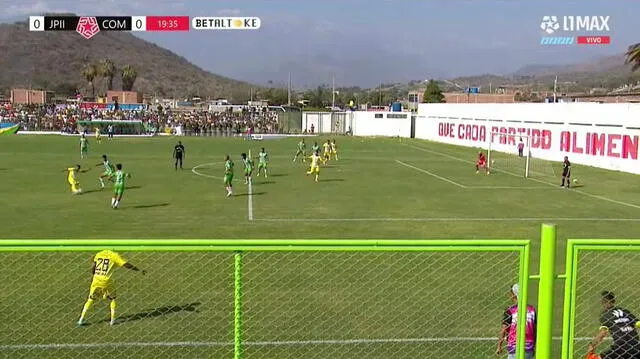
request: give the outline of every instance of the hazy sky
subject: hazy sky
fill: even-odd
[[[296,88],[331,82],[334,73],[337,85],[374,86],[381,82],[404,82],[410,80],[490,73],[508,74],[527,64],[559,64],[578,63],[602,56],[623,53],[629,44],[640,41],[640,35],[637,30],[637,16],[640,12],[640,0],[531,0],[527,1],[509,0],[388,0],[295,0],[170,1],[164,0],[102,0],[98,1],[64,0],[45,1],[29,0],[0,0],[0,20],[7,20],[54,11],[74,12],[80,15],[128,15],[257,16],[262,18],[262,29],[255,31],[191,31],[187,33],[136,33],[141,37],[174,51],[207,70],[223,75],[256,83],[286,82],[289,70]],[[611,46],[542,46],[540,23],[543,15],[609,16]]]

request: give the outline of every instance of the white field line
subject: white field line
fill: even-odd
[[[543,217],[539,218],[462,218],[455,217],[449,218],[385,218],[380,218],[267,218],[255,219],[255,221],[274,222],[370,222],[380,221],[395,222],[542,222],[546,221],[555,222],[590,222],[594,221],[607,222],[640,222],[640,218],[559,218],[551,217],[547,218]]]
[[[253,201],[253,196],[252,183],[253,182],[249,181],[248,186],[248,218],[249,222],[254,220]]]
[[[395,160],[397,163],[420,172],[424,173],[441,180],[454,185],[461,188],[467,188],[466,186],[446,178],[433,173],[428,171],[411,165],[406,163],[399,160]]]
[[[468,186],[467,189],[508,189],[529,190],[536,190],[543,189],[547,190],[547,187],[537,186],[526,186],[522,187],[514,186]]]
[[[404,344],[427,343],[473,342],[489,342],[498,340],[494,337],[435,337],[433,338],[391,338],[369,339],[356,339],[314,340],[278,341],[269,341],[243,342],[243,346],[295,346],[318,345],[349,345],[372,344],[382,344],[397,343]],[[122,348],[143,347],[230,347],[235,344],[232,342],[200,342],[186,341],[184,342],[117,342],[95,343],[64,343],[0,345],[0,351],[17,350],[43,350],[68,349]],[[588,341],[593,339],[588,337],[577,337],[574,341]],[[562,337],[554,337],[553,340],[560,341]]]
[[[572,192],[581,194],[585,196],[617,204],[624,206],[633,208],[640,209],[640,205],[633,204],[612,199],[604,196],[596,195],[579,190],[575,189],[571,189]],[[455,160],[460,162],[473,164],[473,162],[466,160],[440,152],[427,149],[417,146],[407,144],[407,146],[429,153],[435,154]],[[553,187],[559,187],[558,185],[553,183],[533,178],[529,178],[527,179],[533,181]],[[507,171],[501,170],[496,170],[497,172],[501,172],[515,177],[522,178],[522,176]]]

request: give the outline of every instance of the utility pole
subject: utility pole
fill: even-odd
[[[336,93],[335,88],[335,75],[332,75],[332,108],[331,110],[333,111],[335,107],[335,97]]]
[[[288,106],[292,105],[291,104],[291,72],[289,72],[288,75]]]

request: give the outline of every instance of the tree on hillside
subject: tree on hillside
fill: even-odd
[[[323,85],[318,87],[314,90],[308,92],[305,97],[309,100],[309,105],[312,107],[320,108],[324,107],[330,97],[330,93],[331,91],[326,88],[327,87]]]
[[[116,74],[117,69],[114,63],[109,59],[105,59],[100,62],[99,71],[99,75],[106,80],[106,90],[109,91],[113,89],[113,80]]]
[[[286,105],[288,100],[288,93],[287,89],[279,88],[269,88],[263,93],[264,99],[268,100],[270,105]]]
[[[430,80],[428,83],[423,95],[423,103],[440,103],[445,102],[443,93],[438,84],[435,80]]]
[[[76,95],[78,87],[76,84],[66,82],[62,82],[54,86],[52,89],[56,95],[57,96],[73,97]]]
[[[90,85],[91,87],[91,94],[93,98],[95,95],[95,82],[94,84],[95,79],[98,75],[98,69],[96,63],[86,64],[85,66],[82,70],[82,74],[83,76]]]
[[[122,81],[122,87],[123,91],[132,91],[135,82],[137,78],[137,71],[130,65],[125,65],[121,70],[120,72]]]
[[[632,45],[629,47],[627,52],[626,53],[626,63],[628,64],[632,64],[632,71],[636,71],[636,70],[640,69],[640,43],[635,43],[637,44]]]

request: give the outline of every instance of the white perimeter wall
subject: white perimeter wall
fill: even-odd
[[[302,131],[306,130],[310,133],[312,125],[315,133],[327,133],[331,132],[331,112],[303,112],[302,117]]]
[[[566,154],[573,163],[640,174],[640,164],[638,153],[640,130],[640,104],[557,103],[527,103],[525,104],[420,104],[415,126],[415,137],[428,140],[469,147],[480,147],[486,149],[491,141],[494,149],[506,152],[516,152],[516,142],[504,142],[505,137],[497,136],[491,139],[490,132],[531,135],[532,157],[555,161],[561,161]]]
[[[351,118],[351,128],[354,136],[397,136],[409,138],[411,134],[411,113],[403,112],[384,112],[362,111],[346,112],[346,115]],[[302,119],[302,129],[310,132],[312,123],[316,133],[328,133],[332,131],[331,120],[332,117],[330,112],[304,112]],[[347,121],[347,128],[344,130],[348,130],[349,121]]]

